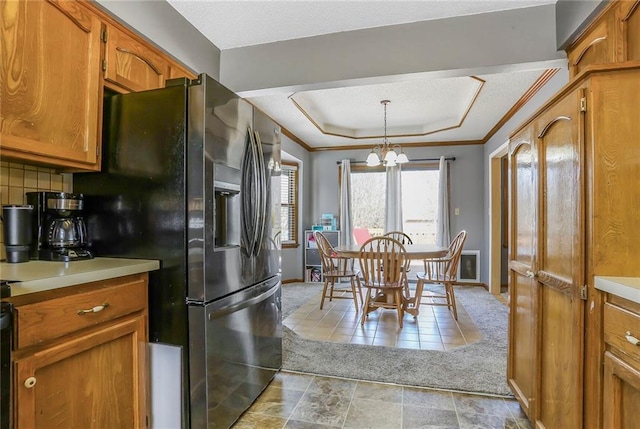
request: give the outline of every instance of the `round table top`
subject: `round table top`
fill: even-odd
[[[449,248],[437,246],[433,244],[408,244],[404,246],[407,252],[409,259],[424,259],[441,257],[446,255]],[[340,257],[351,258],[358,258],[359,256],[361,245],[355,244],[345,246],[338,246],[333,248]]]

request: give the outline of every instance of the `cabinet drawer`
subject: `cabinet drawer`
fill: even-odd
[[[640,339],[640,316],[616,306],[606,303],[604,313],[604,341],[628,355],[636,359],[640,360],[640,346],[632,344],[626,337],[628,333],[635,338]]]
[[[139,280],[91,291],[16,307],[17,319],[17,348],[27,347],[66,335],[82,329],[138,311],[144,310],[146,306],[146,281]],[[99,311],[79,314],[82,310],[95,309]],[[97,306],[105,306],[101,310]]]

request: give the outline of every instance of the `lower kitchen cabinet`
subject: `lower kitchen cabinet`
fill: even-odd
[[[640,370],[609,352],[606,351],[604,361],[604,402],[603,406],[604,420],[604,428],[629,429],[636,428],[640,428],[640,422],[637,417],[637,410],[640,409]]]
[[[604,323],[603,327],[606,350],[604,354],[604,365],[603,428],[629,429],[640,428],[640,421],[637,417],[637,411],[640,407],[640,305],[612,295],[608,294],[604,310]]]
[[[42,301],[15,303],[17,327],[16,342],[18,349],[14,351],[14,420],[17,428],[48,428],[57,427],[80,428],[139,428],[147,426],[147,358],[146,354],[147,332],[147,274],[122,277],[106,281],[65,288],[71,290],[68,295],[48,297]],[[38,338],[33,328],[39,321],[43,325]],[[72,321],[76,321],[78,329],[74,331]],[[21,348],[20,344],[28,344]]]

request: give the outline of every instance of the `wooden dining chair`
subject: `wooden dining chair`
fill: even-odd
[[[363,299],[358,274],[353,268],[353,259],[340,257],[338,256],[333,247],[325,235],[318,230],[313,233],[320,254],[324,284],[320,306],[321,311],[323,308],[325,300],[328,296],[330,302],[334,299],[353,299],[357,311],[359,308],[357,295],[359,295],[361,303]],[[336,280],[339,282],[344,279],[349,280],[349,287],[335,287]],[[348,291],[349,295],[343,293]]]
[[[405,245],[409,244],[413,244],[413,242],[410,236],[405,233],[401,231],[391,231],[386,233],[385,232],[384,236],[392,238],[399,241],[401,244]]]
[[[384,234],[383,235],[394,239],[399,241],[401,244],[405,245],[410,244],[414,244],[410,236],[402,231],[391,231]],[[405,295],[408,296],[410,292],[408,280],[408,273],[405,277]],[[407,273],[411,272],[410,262],[407,267]]]
[[[361,324],[363,326],[369,312],[379,309],[396,309],[398,316],[398,322],[401,329],[403,327],[404,305],[403,307],[404,297],[403,291],[405,282],[406,269],[410,260],[402,243],[392,238],[383,236],[371,238],[361,246],[359,258],[362,279],[361,285],[366,288],[362,312]]]
[[[457,281],[457,271],[463,246],[467,236],[466,231],[461,230],[452,241],[449,246],[447,255],[443,257],[424,260],[424,272],[417,273],[417,284],[414,296],[408,298],[405,302],[405,306],[404,310],[415,317],[419,315],[419,309],[420,305],[428,305],[447,306],[453,313],[455,320],[458,320],[456,303],[453,284]],[[430,292],[424,295],[424,284],[442,284],[444,287],[444,294],[437,294]],[[423,302],[423,298],[427,299]]]

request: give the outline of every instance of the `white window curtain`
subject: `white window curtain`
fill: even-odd
[[[340,238],[340,245],[351,245],[353,242],[353,224],[352,215],[351,192],[351,168],[349,159],[343,159],[341,162],[341,177],[340,200],[339,227],[341,231]]]
[[[385,232],[398,231],[403,231],[402,197],[401,174],[401,165],[386,168],[386,187],[385,212]]]
[[[439,178],[438,201],[436,217],[436,245],[447,248],[450,243],[450,227],[449,202],[448,163],[443,155],[442,157],[441,155],[439,165]]]

